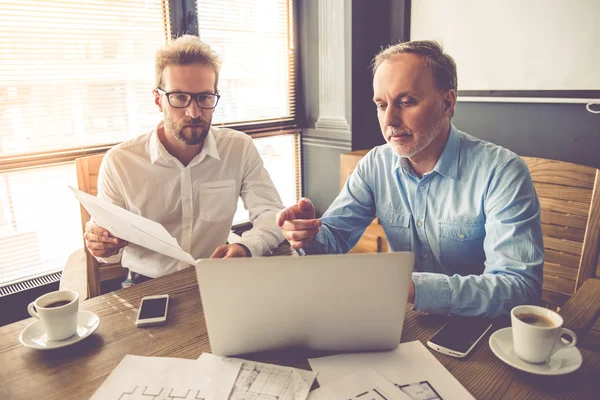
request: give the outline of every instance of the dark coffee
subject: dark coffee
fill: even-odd
[[[544,316],[536,314],[520,314],[515,316],[523,322],[532,325],[540,327],[555,327],[556,325],[552,320]]]
[[[48,308],[54,308],[58,307],[71,303],[71,301],[69,300],[60,300],[48,304],[43,307]]]

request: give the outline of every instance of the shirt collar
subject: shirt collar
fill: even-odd
[[[460,140],[456,132],[455,127],[451,124],[449,136],[442,152],[433,170],[445,177],[456,180],[458,173],[458,168],[460,152]],[[404,173],[415,176],[408,158],[404,157],[400,157],[393,153],[396,160],[394,170],[401,169]]]
[[[460,140],[456,132],[455,127],[451,124],[449,136],[444,148],[433,170],[445,177],[456,180],[458,175],[458,167],[460,159]]]
[[[149,147],[150,157],[151,163],[155,163],[159,159],[168,155],[168,152],[160,141],[157,131],[163,126],[162,120],[153,131],[151,134],[149,142]]]
[[[153,131],[150,138],[149,149],[150,153],[151,163],[155,163],[159,158],[171,158],[173,157],[166,149],[160,140],[157,131],[164,126],[162,120]],[[206,155],[214,158],[220,161],[220,157],[213,131],[214,127],[211,127],[208,134],[203,147],[199,154],[194,158],[190,164],[195,164],[201,161]]]

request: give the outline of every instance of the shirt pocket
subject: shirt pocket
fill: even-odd
[[[233,216],[236,210],[239,195],[236,193],[234,180],[223,180],[203,183],[199,185],[199,218],[204,221],[215,222],[223,221]]]
[[[483,243],[486,234],[484,223],[439,222],[439,233],[441,262],[445,270],[449,273],[456,273],[462,275],[478,274],[483,271],[485,258]]]
[[[408,251],[412,250],[410,222],[412,218],[411,216],[412,215],[381,207],[377,207],[377,216],[384,230],[391,251]]]

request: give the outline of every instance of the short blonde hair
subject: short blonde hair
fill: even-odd
[[[372,63],[374,75],[379,66],[385,61],[393,58],[399,55],[408,53],[422,56],[430,70],[434,78],[435,84],[438,90],[445,91],[452,89],[457,92],[457,73],[456,64],[453,58],[449,55],[444,53],[442,45],[435,41],[427,40],[421,41],[410,41],[389,46],[376,55]]]
[[[215,71],[215,85],[214,90],[217,91],[219,74],[222,61],[217,53],[212,50],[209,45],[201,41],[199,37],[191,35],[183,35],[160,49],[156,54],[155,73],[156,71],[156,87],[162,88],[163,80],[163,72],[166,67],[170,65],[188,65],[197,63],[209,66]]]

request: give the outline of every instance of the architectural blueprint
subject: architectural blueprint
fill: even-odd
[[[372,368],[398,387],[405,394],[413,400],[438,400],[454,398],[465,399],[475,399],[431,353],[420,341],[414,341],[406,343],[401,343],[394,351],[350,354],[343,354],[319,358],[309,359],[310,367],[319,373],[318,379],[321,387],[325,388],[328,384],[365,369]],[[321,392],[314,394],[314,398],[320,398]]]
[[[329,383],[321,388],[325,393],[323,396],[329,399],[355,400],[412,400],[405,393],[375,370],[371,368],[362,370],[334,382]]]
[[[229,400],[305,400],[317,374],[313,372],[270,364],[266,364],[231,358],[222,358],[223,360],[231,362],[242,362],[243,364],[233,387]],[[200,360],[208,354],[205,353],[201,355]]]
[[[224,400],[228,399],[242,364],[238,362],[224,362],[219,358],[209,354],[201,360],[194,360],[160,357],[146,357],[127,355],[122,360],[91,398],[93,400],[195,400]]]

